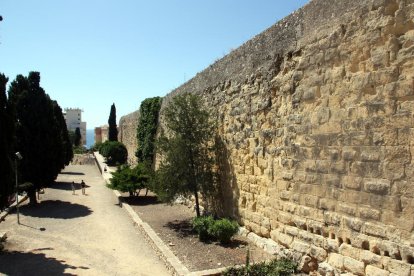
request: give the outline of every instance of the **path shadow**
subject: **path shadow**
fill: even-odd
[[[87,267],[78,267],[66,264],[64,260],[59,260],[51,257],[47,257],[44,253],[39,253],[37,252],[48,250],[53,250],[53,248],[40,248],[34,250],[31,252],[5,251],[0,254],[0,274],[11,275],[75,275],[82,274],[82,271],[77,271],[76,274],[64,273],[65,269],[81,269],[85,270],[90,268]]]
[[[73,175],[86,175],[84,173],[80,172],[60,172],[60,174]]]
[[[91,209],[83,205],[57,200],[46,200],[37,205],[33,206],[27,205],[21,207],[20,212],[24,215],[35,217],[44,218],[69,219],[75,218],[82,217],[89,215],[93,212]]]
[[[175,231],[179,237],[183,238],[184,237],[193,236],[197,236],[197,233],[193,230],[192,226],[191,221],[190,219],[187,219],[183,220],[176,220],[169,222],[163,226],[166,227],[167,227]]]
[[[155,196],[148,195],[146,196],[140,196],[134,197],[124,196],[122,197],[122,201],[127,203],[133,206],[142,206],[151,205],[162,204],[162,202],[158,200],[159,199]]]
[[[53,189],[62,190],[72,191],[72,185],[71,187],[72,182],[59,181],[59,182],[52,183],[52,184],[48,186],[49,189]],[[79,182],[75,182],[75,190],[81,190],[81,186]],[[91,187],[89,185],[85,184],[85,188]]]

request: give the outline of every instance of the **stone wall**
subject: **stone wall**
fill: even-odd
[[[119,121],[118,134],[118,141],[122,142],[126,146],[128,153],[128,163],[134,166],[137,162],[137,159],[135,155],[137,148],[137,138],[136,136],[137,132],[137,128],[139,117],[139,110],[134,112],[127,115],[121,117]]]
[[[414,163],[412,157],[414,150],[414,108],[414,0],[402,0],[314,0],[210,66],[167,96],[164,105],[177,93],[189,92],[202,94],[208,108],[216,115],[219,127],[221,153],[220,160],[224,212],[239,219],[246,229],[264,237],[270,238],[284,246],[330,264],[338,269],[360,275],[414,275]]]

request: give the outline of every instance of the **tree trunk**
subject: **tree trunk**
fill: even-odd
[[[146,190],[145,196],[149,195],[148,194],[149,189],[147,187]]]
[[[195,189],[194,194],[195,198],[196,210],[197,217],[201,217],[200,216],[199,200],[197,190],[198,189]]]
[[[134,192],[131,190],[129,190],[129,195],[130,197],[134,196]]]
[[[33,189],[29,189],[27,193],[29,198],[29,203],[30,205],[34,205],[38,203],[37,200],[36,193],[36,189],[32,188]]]

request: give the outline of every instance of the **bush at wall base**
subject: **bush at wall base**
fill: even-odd
[[[251,265],[246,263],[246,266],[240,266],[232,267],[223,272],[223,276],[289,276],[294,274],[297,268],[297,264],[290,260],[286,259],[282,259],[278,260],[272,260],[269,262],[264,262],[256,263]]]

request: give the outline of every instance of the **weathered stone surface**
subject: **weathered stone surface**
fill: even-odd
[[[413,1],[393,0],[313,0],[305,7],[282,20],[215,63],[165,97],[163,108],[174,95],[189,91],[201,95],[206,106],[217,119],[218,128],[217,135],[223,150],[219,153],[223,208],[218,213],[239,218],[246,228],[305,254],[321,246],[327,253],[328,262],[339,269],[362,275],[366,264],[372,274],[376,267],[401,276],[409,270],[408,253],[403,256],[384,242],[393,242],[398,248],[413,244],[414,218],[414,166],[412,158],[414,154],[414,5]],[[353,258],[341,256],[337,251]],[[389,260],[382,267],[383,259]]]
[[[387,271],[370,265],[368,265],[365,270],[365,275],[368,276],[389,276],[390,274],[391,273]]]
[[[119,126],[118,141],[122,142],[126,146],[128,153],[128,164],[136,164],[137,160],[135,153],[137,149],[137,129],[139,117],[139,110],[129,114],[121,117],[119,121]]]

